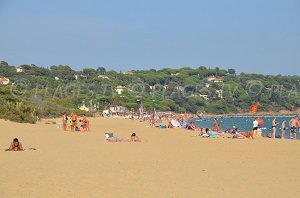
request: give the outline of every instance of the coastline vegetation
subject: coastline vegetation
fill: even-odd
[[[91,105],[101,112],[110,105],[121,105],[126,107],[130,110],[136,110],[141,101],[146,110],[151,111],[155,108],[158,111],[188,112],[193,113],[201,112],[209,114],[221,114],[244,113],[250,112],[251,103],[258,102],[260,106],[259,111],[269,112],[294,111],[300,107],[300,76],[293,76],[250,74],[243,73],[237,74],[234,69],[223,70],[217,67],[212,69],[202,66],[197,68],[183,67],[179,69],[166,68],[159,70],[142,70],[122,72],[111,70],[107,71],[104,67],[92,68],[85,68],[79,72],[66,65],[54,65],[48,68],[25,64],[18,67],[10,65],[4,61],[0,62],[0,78],[6,77],[10,80],[9,84],[0,86],[0,106],[1,118],[21,122],[27,122],[34,123],[37,115],[42,118],[50,115],[59,114],[64,111],[75,111],[80,114],[84,113],[77,108],[83,104]],[[116,87],[122,87],[121,93],[117,94]],[[17,67],[23,70],[17,72]]]

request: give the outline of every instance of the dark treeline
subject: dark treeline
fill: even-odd
[[[159,111],[189,112],[194,113],[199,112],[216,114],[249,112],[252,103],[257,101],[260,105],[260,111],[275,112],[282,110],[293,111],[300,107],[300,76],[292,76],[248,74],[242,73],[238,75],[234,69],[223,70],[217,67],[213,69],[202,66],[196,68],[184,67],[179,69],[143,70],[125,72],[107,71],[104,67],[92,68],[86,68],[81,71],[76,71],[65,65],[54,65],[48,68],[39,67],[33,64],[29,65],[25,64],[18,66],[24,70],[17,72],[16,67],[10,65],[4,61],[0,62],[0,77],[10,78],[10,83],[6,85],[0,85],[0,109],[2,118],[20,121],[28,122],[33,122],[35,114],[43,117],[55,114],[59,114],[63,111],[78,111],[78,107],[84,102],[87,106],[91,104],[101,111],[111,105],[123,105],[130,109],[138,109],[137,97],[141,100],[145,108],[150,112],[154,108]],[[118,86],[123,86],[124,90],[121,95],[114,89]],[[214,76],[218,79],[210,78]]]

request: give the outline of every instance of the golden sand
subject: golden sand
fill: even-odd
[[[264,139],[248,140],[226,139],[208,139],[197,137],[193,137],[194,133],[179,129],[158,129],[146,127],[146,123],[131,120],[106,118],[91,118],[91,131],[86,133],[64,132],[54,124],[47,124],[43,121],[35,125],[27,124],[21,124],[0,120],[0,198],[24,198],[39,197],[43,198],[76,197],[240,197],[300,197],[300,141]],[[140,143],[109,143],[104,140],[104,132],[113,132],[116,137],[128,138],[133,131],[144,141]],[[18,137],[26,151],[22,152],[9,152],[5,151],[14,137]],[[35,148],[38,150],[28,150],[28,148]]]

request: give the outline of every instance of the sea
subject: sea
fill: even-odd
[[[253,121],[256,117],[260,118],[264,120],[264,125],[261,126],[262,130],[262,135],[264,136],[268,134],[268,133],[272,133],[272,121],[274,117],[275,116],[226,116],[222,117],[218,117],[216,118],[218,121],[220,125],[222,131],[224,131],[228,129],[229,128],[237,128],[242,131],[251,131],[253,126]],[[276,132],[276,136],[281,136],[281,125],[283,120],[286,120],[286,127],[285,138],[289,139],[290,135],[290,131],[289,122],[294,116],[276,116],[276,122],[278,123]],[[205,118],[194,119],[195,124],[200,128],[210,128],[211,130],[213,123],[213,118],[211,117],[203,117]],[[300,135],[299,128],[297,134],[297,139],[300,139]]]

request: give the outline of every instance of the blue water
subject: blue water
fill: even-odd
[[[224,131],[229,128],[237,127],[239,130],[244,131],[251,131],[253,126],[253,121],[256,116],[250,117],[246,117],[240,116],[242,117],[218,117],[217,119],[220,125],[222,131]],[[276,120],[277,124],[278,122],[276,134],[281,136],[281,125],[283,120],[285,119],[286,121],[286,127],[285,138],[289,138],[290,136],[290,128],[288,124],[290,120],[294,117],[292,116],[278,116]],[[274,117],[274,116],[266,116],[262,117],[258,117],[264,120],[264,126],[260,126],[264,129],[262,131],[263,135],[265,135],[272,132],[271,125],[272,127],[272,121]],[[203,118],[205,119],[201,119],[197,120],[197,119],[193,120],[199,128],[210,128],[211,130],[213,123],[213,118]],[[297,139],[300,139],[300,135],[298,131],[297,134]]]

